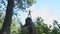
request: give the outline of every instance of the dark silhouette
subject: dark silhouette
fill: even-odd
[[[1,29],[0,34],[10,34],[10,28],[12,21],[11,23],[12,19],[12,16],[14,3],[14,0],[8,0],[8,3],[6,11],[6,15],[4,21],[2,28],[2,31]]]
[[[23,26],[27,26],[27,27],[29,31],[27,34],[36,34],[35,28],[31,18],[29,17],[27,17],[25,21],[27,21],[24,23],[27,23]]]

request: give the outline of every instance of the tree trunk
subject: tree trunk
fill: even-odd
[[[12,21],[11,23],[12,19],[12,16],[14,3],[14,0],[8,0],[8,3],[6,11],[6,15],[4,21],[1,32],[0,33],[1,34],[10,34],[10,28]]]

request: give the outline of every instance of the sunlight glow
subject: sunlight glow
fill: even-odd
[[[33,8],[36,8],[32,6],[30,9],[32,12],[31,11],[32,18],[33,20],[37,18],[38,16],[43,18],[44,19],[44,23],[49,24],[47,25],[52,25],[53,20],[58,20],[57,17],[58,16],[53,16],[49,14],[51,13],[49,13],[51,9],[49,8],[47,7],[49,6],[43,5],[44,6],[40,7],[42,9],[38,11]]]

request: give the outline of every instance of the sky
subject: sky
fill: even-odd
[[[57,20],[60,24],[60,0],[37,0],[36,3],[31,6],[30,9],[32,11],[31,14],[32,20],[35,20],[38,16],[43,18],[44,19],[44,23],[49,24],[47,25],[52,25],[53,20]],[[25,21],[23,21],[27,18],[27,14],[29,13],[23,12],[25,13],[21,12],[21,17],[20,15],[21,19],[21,20],[23,23],[23,25]]]
[[[29,8],[32,12],[31,13],[31,17],[33,21],[38,17],[38,16],[43,18],[44,19],[44,23],[49,24],[47,25],[52,25],[53,20],[57,20],[60,24],[60,0],[36,0],[36,3],[34,4]],[[21,20],[22,24],[26,23],[25,22],[26,17],[27,19],[28,13],[29,12],[25,12],[19,11],[21,12],[17,12],[20,13],[20,16],[18,16]]]

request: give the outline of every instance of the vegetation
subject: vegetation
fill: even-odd
[[[37,34],[60,34],[60,26],[59,26],[60,24],[58,24],[58,22],[56,20],[53,20],[53,26],[52,25],[49,28],[47,24],[44,24],[44,19],[42,19],[42,17],[38,17],[34,23],[35,24],[36,32],[37,32]],[[11,32],[10,32],[11,34],[27,34],[28,33],[28,31],[26,27],[23,27],[23,25],[20,23],[20,27],[19,28],[16,28],[17,27],[16,24],[14,22],[16,22],[16,20],[17,18],[14,18],[12,19],[12,23],[10,28],[11,30],[10,30]],[[0,31],[2,26],[1,24],[2,24],[4,19],[2,19],[2,18],[0,19]],[[18,21],[17,22],[18,22]],[[20,22],[20,21],[19,22]]]
[[[5,6],[4,10],[6,7],[6,13],[5,17],[2,28],[0,32],[2,34],[10,34],[10,28],[12,21],[13,9],[13,8],[17,9],[18,8],[22,10],[24,9],[25,11],[27,7],[31,6],[34,2],[33,0],[5,0],[7,1],[1,0],[1,2],[0,3],[4,5]],[[14,7],[18,6],[17,7],[17,8]],[[7,3],[5,3],[6,1]],[[5,5],[7,4],[7,6]]]
[[[2,8],[2,10],[0,10],[0,34],[28,34],[29,31],[28,31],[28,28],[27,27],[23,27],[23,25],[22,22],[20,20],[22,20],[20,19],[19,21],[19,18],[17,17],[18,15],[17,13],[15,13],[14,9],[17,9],[17,10],[19,9],[23,11],[26,11],[28,7],[28,8],[31,6],[35,3],[35,0],[6,0],[4,1],[4,0],[1,0],[1,2],[0,3],[2,3],[0,4],[0,8]],[[50,25],[49,28],[48,25],[44,23],[44,19],[42,17],[37,17],[36,21],[35,20],[33,24],[34,24],[35,30],[36,31],[36,34],[60,34],[60,24],[59,25],[57,20],[53,20],[53,22],[52,21],[53,25]],[[3,4],[3,6],[6,6],[4,8],[1,6],[1,4]],[[19,26],[17,26],[17,23],[19,23]],[[6,15],[5,15],[5,12],[6,12]],[[7,3],[5,3],[6,1]],[[4,10],[4,13],[3,13]],[[5,9],[3,10],[3,9]],[[14,15],[16,15],[14,16]],[[19,16],[21,16],[19,15]],[[16,18],[15,17],[16,16]],[[19,27],[17,28],[17,27]],[[31,26],[32,27],[32,26]],[[34,32],[34,31],[33,32]]]

